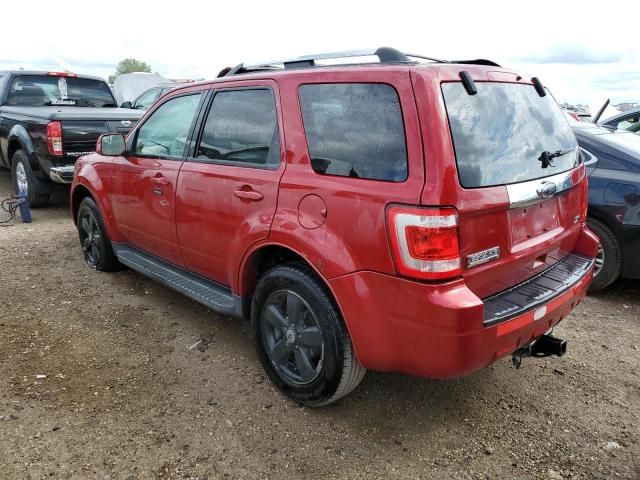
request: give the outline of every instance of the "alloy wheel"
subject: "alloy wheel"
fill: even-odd
[[[315,314],[305,300],[293,291],[287,290],[281,290],[272,293],[267,299],[263,306],[260,319],[261,323],[262,341],[267,356],[282,380],[290,384],[299,385],[309,384],[317,378],[322,369],[324,358],[324,343],[320,326]]]
[[[85,212],[81,217],[80,222],[80,238],[86,261],[90,266],[95,267],[100,262],[101,256],[101,234],[97,223],[93,215],[89,212]]]
[[[16,180],[18,193],[23,192],[28,197],[28,183],[26,171],[24,166],[22,162],[18,161],[16,165]]]
[[[594,272],[593,276],[595,277],[600,273],[604,266],[605,260],[605,254],[603,246],[600,244],[595,258],[594,265]]]

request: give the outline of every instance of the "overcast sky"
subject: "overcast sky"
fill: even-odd
[[[388,0],[383,2],[336,0],[287,2],[242,0],[220,2],[183,0],[166,7],[161,2],[109,1],[33,1],[7,3],[2,6],[0,68],[64,69],[107,77],[122,58],[133,57],[149,63],[155,71],[169,78],[213,78],[221,68],[244,61],[288,57],[311,53],[391,46],[409,52],[442,58],[489,58],[503,65],[539,76],[559,101],[588,104],[611,97],[612,103],[640,101],[640,46],[637,23],[640,12],[640,1],[599,3],[597,7],[586,1],[521,1],[501,2],[488,0],[439,2]]]

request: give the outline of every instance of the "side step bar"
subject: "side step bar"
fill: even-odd
[[[221,314],[236,317],[242,317],[242,303],[241,298],[233,294],[230,289],[171,264],[143,251],[122,243],[113,242],[113,249],[119,261],[130,268],[171,288]]]

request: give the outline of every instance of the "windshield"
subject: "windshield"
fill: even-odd
[[[108,86],[104,81],[82,78],[44,75],[25,75],[16,77],[13,81],[7,99],[7,104],[14,106],[51,106],[104,107],[116,107],[115,100]]]
[[[442,88],[452,134],[460,181],[463,187],[469,188],[511,184],[549,176],[566,171],[576,166],[580,160],[576,140],[561,110],[550,94],[540,97],[531,85],[503,83],[476,82],[478,94],[468,95],[461,82],[442,83]]]

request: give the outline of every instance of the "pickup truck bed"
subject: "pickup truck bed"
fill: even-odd
[[[103,80],[92,77],[66,77],[40,72],[19,72],[0,72],[0,165],[12,170],[14,190],[25,189],[31,205],[35,207],[46,205],[54,183],[72,183],[75,160],[83,155],[94,152],[97,139],[104,133],[128,133],[144,113],[137,110],[111,107],[116,104],[109,88]],[[92,82],[98,89],[105,106],[99,107],[88,106],[44,105],[58,90],[55,82],[59,82],[59,95],[64,101],[70,94],[78,97],[70,101],[79,104],[91,104],[90,100],[78,96],[88,89],[73,89],[73,82]]]

